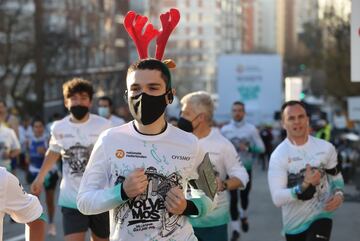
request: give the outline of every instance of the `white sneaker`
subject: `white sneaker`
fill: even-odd
[[[57,231],[56,233],[56,227],[54,223],[51,224],[49,224],[48,229],[48,234],[52,236],[56,236]]]

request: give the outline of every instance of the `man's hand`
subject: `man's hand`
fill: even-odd
[[[224,191],[223,184],[223,182],[220,177],[216,177],[217,187],[217,192],[219,192]]]
[[[145,169],[143,168],[139,168],[137,169],[136,169],[127,176],[123,184],[123,189],[129,198],[133,198],[143,193],[146,189],[148,185],[148,182],[147,177],[145,174]]]
[[[39,180],[41,179],[37,176],[31,185],[30,189],[32,194],[37,195],[35,196],[39,196],[42,190],[43,184],[43,180]]]
[[[249,146],[248,145],[244,143],[240,143],[239,146],[240,151],[245,152],[243,151],[248,152],[249,150]]]
[[[330,212],[335,210],[341,206],[343,202],[343,196],[340,194],[336,194],[334,195],[328,199],[325,205],[324,210]]]
[[[167,193],[165,201],[165,206],[168,211],[169,212],[173,214],[182,215],[187,206],[187,204],[183,191],[178,187],[172,187],[168,193]]]
[[[313,184],[311,185],[316,186],[320,184],[321,174],[319,171],[319,170],[314,169],[313,170],[309,164],[307,164],[304,178],[304,183],[307,184]]]

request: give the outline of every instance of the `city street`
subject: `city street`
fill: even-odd
[[[25,195],[24,190],[30,193],[30,185],[25,181],[42,172],[45,163],[63,159],[63,192],[58,202],[61,177],[56,186],[53,177],[42,179],[32,189],[38,195],[42,180],[48,188],[57,187],[47,195],[52,200],[55,192],[56,208],[53,223],[46,228],[46,241],[64,241],[63,227],[68,235],[84,231],[90,225],[99,237],[107,236],[108,227],[103,218],[83,216],[72,209],[63,208],[65,220],[63,225],[61,205],[80,209],[87,214],[96,214],[113,207],[112,240],[141,241],[145,239],[182,241],[193,237],[187,218],[211,208],[209,200],[193,195],[197,209],[183,197],[179,187],[185,192],[188,181],[198,169],[200,181],[203,166],[205,175],[209,174],[208,165],[194,165],[202,152],[209,154],[219,178],[236,177],[244,180],[245,171],[236,166],[235,156],[239,156],[247,169],[253,164],[251,191],[247,187],[238,199],[248,209],[241,213],[243,229],[237,241],[285,241],[281,209],[274,205],[270,194],[265,163],[251,163],[252,157],[268,156],[286,137],[288,142],[278,149],[278,163],[272,163],[281,173],[270,171],[271,189],[277,204],[290,203],[285,210],[285,232],[304,232],[295,236],[316,236],[316,240],[328,235],[329,227],[313,219],[327,217],[326,211],[336,209],[332,221],[331,241],[360,241],[360,0],[174,0],[168,1],[134,0],[71,1],[67,0],[0,0],[0,166],[14,172],[25,189],[5,172],[0,172],[0,211],[2,223],[0,241],[23,241],[29,233],[24,224],[18,224],[6,213],[10,213],[17,220],[26,215],[37,219],[41,210],[38,200]],[[226,223],[227,206],[223,204],[224,198],[220,196],[222,208],[192,225],[200,227]],[[236,221],[212,231],[200,229],[211,239],[231,239]],[[208,185],[212,197],[216,188],[227,191],[241,185],[237,180],[223,180],[213,185],[206,178],[195,186]],[[290,189],[279,190],[279,182],[286,181],[296,199],[290,200]],[[47,216],[46,194],[44,189],[39,199]],[[92,234],[89,230],[81,235],[90,240]],[[119,205],[118,193],[125,201]],[[340,171],[346,184],[343,189]],[[35,228],[42,231],[44,222]],[[119,182],[124,184],[119,192]]]
[[[252,188],[249,213],[249,218],[250,228],[249,232],[241,235],[241,241],[284,241],[280,233],[281,227],[281,211],[273,205],[271,201],[266,178],[266,173],[261,170],[260,166],[256,165],[254,171],[253,190]],[[344,240],[349,241],[357,241],[360,235],[360,202],[346,202],[337,212],[334,219],[332,237],[332,241],[340,241]],[[10,223],[8,216],[4,222],[4,241],[15,241],[24,240],[23,234],[24,232],[24,225]],[[47,236],[46,240],[53,241],[58,241],[63,240],[60,210],[58,208],[56,216],[56,221],[58,233],[56,237]],[[346,186],[345,191],[347,193],[355,192],[353,186]],[[26,189],[28,189],[28,185],[24,185]]]

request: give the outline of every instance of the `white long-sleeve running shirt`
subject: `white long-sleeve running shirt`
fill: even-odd
[[[221,132],[234,146],[239,155],[242,162],[247,170],[251,170],[253,162],[253,157],[252,153],[262,153],[266,150],[263,142],[258,131],[255,126],[249,123],[244,120],[238,122],[231,120],[229,124],[226,125],[221,128]],[[240,148],[240,144],[243,144],[249,147],[249,151],[241,150]]]
[[[183,189],[187,195],[187,185],[189,180],[198,178],[197,168],[205,156],[196,137],[169,124],[164,132],[157,135],[142,135],[134,128],[134,124],[131,122],[121,126],[113,128],[103,133],[95,145],[82,180],[77,200],[78,207],[81,212],[88,215],[100,213],[110,210],[110,241],[137,240],[176,240],[180,241],[197,240],[187,216],[181,215],[173,215],[166,210],[164,202],[167,192],[173,187],[177,186]],[[121,196],[121,186],[127,176],[137,168],[144,168],[149,183],[147,189],[143,194],[131,199],[123,200]],[[193,201],[199,212],[199,216],[204,215],[212,206],[211,199],[204,197],[203,193],[197,197],[188,198]]]
[[[208,136],[199,139],[200,144],[204,151],[209,153],[210,160],[213,165],[216,172],[221,180],[225,180],[227,176],[238,178],[242,183],[244,188],[249,180],[249,176],[241,162],[240,158],[231,142],[224,137],[217,128],[212,128]],[[206,216],[195,219],[191,219],[191,222],[194,227],[213,227],[226,224],[230,221],[229,206],[230,201],[229,200],[227,190],[219,193],[214,197],[213,209]]]
[[[324,169],[331,169],[337,166],[337,154],[333,145],[326,141],[310,136],[304,145],[298,146],[292,144],[289,139],[285,139],[274,151],[271,156],[268,173],[268,181],[273,202],[278,207],[282,207],[283,231],[287,234],[297,234],[306,230],[312,222],[320,218],[331,217],[331,213],[324,211],[324,206],[326,202],[336,189],[342,189],[344,185],[341,173],[333,176],[326,173]],[[294,175],[303,176],[307,164],[318,169],[322,174],[321,183],[316,188],[316,192],[311,200],[304,201],[297,199],[294,187],[288,187],[288,179],[289,175]]]

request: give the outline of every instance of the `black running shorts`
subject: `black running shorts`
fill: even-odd
[[[62,207],[61,209],[63,217],[63,227],[65,236],[70,234],[86,232],[89,227],[93,234],[100,238],[104,239],[109,237],[109,213],[107,212],[96,215],[86,215],[82,214],[79,210],[70,208]]]

